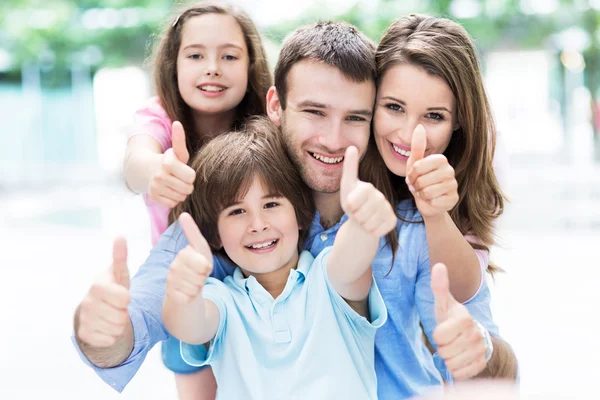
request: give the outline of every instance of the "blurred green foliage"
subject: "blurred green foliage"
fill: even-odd
[[[0,78],[19,81],[22,66],[38,63],[45,70],[68,72],[73,64],[87,64],[92,70],[102,67],[142,63],[148,54],[149,38],[158,31],[160,25],[170,17],[173,0],[2,0],[0,6]],[[452,12],[454,0],[429,0],[413,1],[387,0],[354,1],[355,5],[342,12],[325,15],[322,5],[316,2],[313,8],[297,19],[287,20],[272,26],[263,27],[264,34],[276,42],[281,41],[286,34],[301,24],[320,19],[345,20],[354,24],[375,40],[379,38],[387,26],[395,17],[410,12],[424,12],[450,17],[463,24],[475,39],[480,51],[485,52],[492,49],[550,48],[559,51],[555,38],[557,33],[573,27],[584,29],[590,39],[584,54],[587,66],[585,73],[587,86],[596,94],[600,87],[600,13],[591,7],[592,0],[559,0],[558,10],[548,14],[526,14],[521,11],[521,0],[479,0],[480,16],[469,18],[456,18]],[[9,55],[10,63],[2,62],[2,54]]]

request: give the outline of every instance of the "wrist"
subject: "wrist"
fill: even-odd
[[[425,225],[431,225],[440,224],[444,223],[449,216],[448,212],[444,211],[443,212],[437,213],[433,215],[422,215]]]

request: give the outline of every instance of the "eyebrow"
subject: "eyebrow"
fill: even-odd
[[[326,104],[315,102],[310,100],[306,100],[297,104],[297,107],[300,108],[307,107],[323,109],[327,109],[330,107]],[[368,117],[372,117],[373,113],[372,109],[358,109],[356,110],[349,110],[348,112],[349,114],[360,115]]]
[[[441,107],[430,107],[426,109],[429,111],[445,111],[451,114],[453,113],[448,109],[449,108],[439,106]],[[406,102],[402,100],[396,98],[392,96],[385,96],[381,98],[394,101],[399,103],[404,106],[406,106]]]
[[[280,198],[284,197],[284,196],[278,193],[269,193],[264,196],[260,199],[262,200],[274,198]],[[242,204],[243,201],[237,201],[235,202],[230,204],[224,207],[223,210],[225,210],[231,207],[237,206],[241,204]]]
[[[220,49],[225,48],[235,48],[241,50],[239,51],[243,51],[242,47],[236,44],[232,43],[226,43],[218,46],[216,47]],[[206,46],[202,44],[192,44],[184,47],[184,50],[190,48],[198,48],[202,49],[206,48]]]

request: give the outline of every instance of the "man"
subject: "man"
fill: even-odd
[[[318,212],[304,247],[315,255],[332,243],[345,217],[340,204],[339,193],[344,153],[348,146],[355,146],[363,156],[368,143],[375,96],[374,45],[355,28],[345,23],[320,23],[300,28],[290,35],[283,44],[275,71],[275,86],[268,91],[268,116],[281,130],[291,157],[300,170],[304,180],[313,191]],[[489,291],[485,285],[466,307],[454,301],[448,290],[446,270],[435,272],[434,295],[422,224],[415,224],[415,232],[403,255],[398,255],[392,265],[392,255],[388,246],[382,246],[373,265],[374,274],[388,307],[390,320],[378,333],[376,344],[376,366],[380,398],[404,398],[421,393],[428,387],[452,379],[449,370],[461,378],[483,375],[510,377],[516,368],[516,361],[510,347],[499,338],[489,310]],[[113,267],[105,279],[94,284],[75,313],[75,338],[83,359],[107,382],[120,392],[135,374],[151,347],[159,341],[170,338],[160,318],[168,268],[175,256],[187,243],[178,226],[172,226],[166,232],[132,281],[130,290],[125,259],[124,243],[116,241]],[[422,323],[431,341],[441,342],[439,353],[432,358],[422,343],[418,320]],[[401,269],[404,255],[419,258],[420,269],[409,275]],[[232,269],[216,259],[213,274],[221,278]],[[179,357],[177,345],[173,354],[167,354],[167,366],[170,358]],[[487,329],[492,333],[493,353],[491,347]]]

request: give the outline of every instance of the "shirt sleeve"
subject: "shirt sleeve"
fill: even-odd
[[[357,313],[335,289],[331,284],[328,278],[327,267],[328,260],[332,247],[323,250],[317,257],[314,262],[314,267],[317,267],[325,280],[328,292],[335,309],[354,326],[364,329],[374,330],[382,326],[387,321],[387,309],[374,278],[372,281],[368,297],[369,319],[368,319]]]
[[[132,130],[129,135],[129,138],[136,135],[142,134],[147,135],[153,138],[159,143],[162,148],[163,152],[172,147],[171,133],[172,123],[166,112],[163,108],[158,97],[151,97],[143,107],[135,112],[133,118]]]
[[[181,356],[184,361],[191,366],[200,367],[208,365],[221,358],[222,352],[222,345],[226,331],[227,321],[227,311],[226,300],[228,296],[228,290],[225,284],[220,281],[213,278],[209,278],[203,290],[203,295],[205,299],[214,303],[219,311],[219,323],[215,337],[211,340],[207,349],[205,344],[190,344],[182,342],[180,346]]]
[[[89,366],[108,384],[118,391],[121,392],[137,372],[148,353],[155,344],[168,338],[169,334],[164,325],[162,318],[162,305],[166,289],[166,279],[170,265],[180,250],[188,244],[181,228],[178,224],[172,224],[161,237],[155,248],[151,250],[150,254],[131,281],[130,294],[130,302],[128,309],[134,333],[134,345],[131,354],[121,365],[110,368],[100,368],[89,362],[77,344],[73,335],[72,340],[83,361]],[[219,259],[215,256],[213,273],[225,276],[227,272]]]

